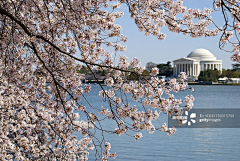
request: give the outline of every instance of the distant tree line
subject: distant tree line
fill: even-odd
[[[221,72],[215,68],[214,70],[208,69],[204,71],[201,71],[198,77],[198,80],[201,81],[207,81],[216,82],[218,79],[219,78],[221,77]]]
[[[235,63],[237,64],[232,64],[232,69],[223,69],[221,76],[221,77],[236,78],[240,78],[240,63]]]
[[[158,76],[167,76],[165,77],[172,76],[173,74],[173,68],[170,61],[166,62],[168,63],[161,63],[157,64],[153,62],[149,62],[146,64],[146,68],[143,72],[141,77],[148,78],[150,73],[151,73],[152,68],[157,67],[159,69],[159,73]],[[83,64],[80,70],[77,70],[77,72],[88,75],[88,74],[92,74],[86,65],[85,67]],[[110,72],[106,70],[94,70],[94,72],[96,75],[105,76]],[[129,73],[128,77],[127,75],[127,80],[136,80],[139,78],[133,73]],[[129,70],[133,70],[129,65],[128,71]]]
[[[218,78],[228,77],[229,78],[240,78],[240,63],[234,63],[236,64],[232,64],[232,69],[222,69],[222,73],[216,69],[212,70],[208,69],[204,71],[201,71],[198,77],[198,80],[201,81],[211,81],[213,82],[218,80]],[[170,61],[166,62],[168,63],[159,63],[159,64],[152,62],[148,62],[146,65],[146,69],[143,71],[142,76],[143,77],[148,77],[152,69],[152,68],[156,67],[159,69],[159,73],[158,76],[164,76],[168,77],[173,75],[173,68]],[[81,69],[77,71],[80,73],[86,74],[91,74],[90,70],[85,66],[83,65]],[[104,76],[105,76],[110,72],[106,70],[99,70],[98,71],[94,71],[97,75]],[[137,80],[137,76],[133,73],[129,73],[129,74],[127,77],[128,80]],[[129,67],[129,70],[131,70],[131,67]]]
[[[173,74],[173,68],[170,61],[166,62],[168,63],[163,63],[157,64],[153,62],[148,62],[146,65],[146,69],[148,72],[152,72],[151,71],[153,67],[157,67],[159,69],[159,73],[158,76],[167,76],[165,77],[172,76]]]
[[[201,71],[198,77],[198,80],[201,81],[210,81],[215,82],[219,79],[218,78],[228,77],[229,78],[240,78],[240,63],[234,63],[236,64],[232,64],[232,69],[222,69],[222,73],[216,69],[212,70],[208,69],[204,71]]]
[[[91,71],[87,68],[89,67],[87,67],[83,65],[82,65],[81,69],[76,71],[79,73],[86,74],[87,75],[88,74],[92,74]],[[102,76],[106,76],[108,72],[108,70],[93,70],[94,74]]]
[[[76,71],[79,73],[81,73],[86,75],[90,75],[92,74],[90,70],[86,66],[82,65],[81,69]],[[93,70],[95,69],[92,70],[96,76],[108,76],[106,75],[110,72],[107,70]],[[138,76],[136,74],[132,73],[128,73],[127,77],[125,78],[128,80],[137,80],[138,78]],[[149,76],[150,72],[147,72],[149,71],[145,69],[142,73],[142,77],[146,77],[145,78]],[[134,72],[134,69],[129,66],[128,70],[133,70]]]
[[[140,77],[139,77],[134,73],[129,73],[128,77],[127,75],[127,80],[138,80]],[[148,78],[150,74],[150,73],[146,68],[142,73],[141,77],[143,77],[144,78]],[[134,69],[129,66],[128,70],[132,70]]]

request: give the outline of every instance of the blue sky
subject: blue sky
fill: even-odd
[[[157,63],[165,63],[168,61],[172,61],[180,58],[185,57],[192,51],[198,48],[204,48],[208,50],[213,53],[215,57],[219,60],[223,60],[223,68],[230,68],[233,63],[230,59],[230,57],[232,54],[219,49],[219,39],[221,35],[214,37],[210,37],[192,38],[188,35],[178,34],[173,33],[168,31],[167,27],[162,28],[161,31],[167,35],[166,39],[161,41],[156,38],[157,37],[151,36],[145,36],[143,32],[140,32],[135,24],[133,19],[130,18],[126,5],[125,7],[123,4],[119,10],[124,12],[124,17],[117,19],[116,23],[121,25],[123,28],[121,33],[127,36],[129,40],[125,43],[122,43],[122,45],[127,46],[127,51],[123,52],[117,52],[117,59],[119,55],[126,55],[130,60],[134,57],[136,57],[143,63],[141,64],[145,66],[147,62],[151,61]],[[183,4],[188,8],[204,9],[204,6],[208,8],[213,6],[213,0],[185,0]],[[223,18],[220,11],[212,14],[212,19],[219,25],[223,25]],[[109,48],[106,49],[109,50]]]

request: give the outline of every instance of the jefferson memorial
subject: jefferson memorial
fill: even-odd
[[[185,58],[181,58],[173,61],[173,75],[177,76],[178,74],[179,76],[180,72],[185,72],[188,76],[189,78],[193,80],[197,80],[200,73],[200,71],[204,71],[208,69],[214,70],[215,68],[221,72],[222,74],[222,60],[217,60],[211,52],[205,49],[200,48],[193,51]]]

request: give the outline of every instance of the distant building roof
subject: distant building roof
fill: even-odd
[[[196,49],[190,53],[187,57],[188,58],[196,59],[199,60],[203,61],[204,60],[210,61],[212,60],[216,60],[216,56],[215,58],[214,55],[209,51],[205,49],[201,48],[197,49]]]

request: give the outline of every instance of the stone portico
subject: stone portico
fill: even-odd
[[[211,52],[205,49],[200,48],[193,51],[185,58],[181,58],[173,61],[173,75],[177,76],[178,74],[179,76],[180,72],[184,72],[188,75],[190,79],[195,80],[197,80],[201,70],[202,71],[209,69],[214,70],[215,68],[221,72],[222,72],[222,60],[217,60]]]

